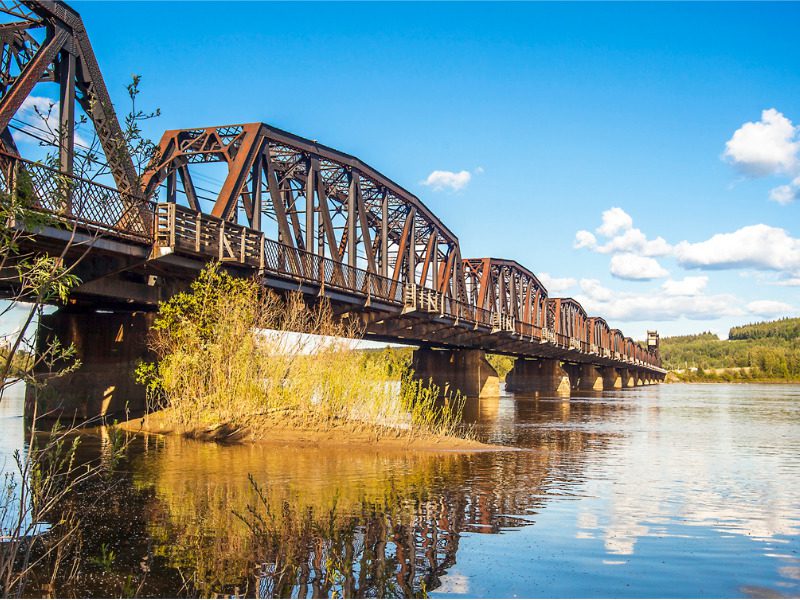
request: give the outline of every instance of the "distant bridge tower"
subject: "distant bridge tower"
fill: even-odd
[[[657,359],[660,356],[659,347],[659,335],[657,331],[652,331],[648,330],[647,335],[647,344],[648,350],[652,351],[655,355]]]

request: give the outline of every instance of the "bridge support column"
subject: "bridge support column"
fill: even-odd
[[[602,375],[603,383],[603,389],[607,390],[616,389],[620,389],[623,387],[622,378],[620,371],[612,367],[602,367],[600,370]]]
[[[506,376],[506,390],[516,392],[568,393],[570,389],[570,378],[567,372],[561,365],[560,361],[556,359],[530,359],[518,358],[515,362],[513,368]]]
[[[645,377],[642,371],[634,371],[635,383],[636,386],[641,386],[645,385],[644,381],[644,377]]]
[[[414,351],[412,359],[412,366],[415,378],[425,381],[432,380],[433,383],[441,388],[442,393],[457,390],[469,397],[490,397],[499,395],[499,378],[495,370],[486,359],[484,350],[436,350],[428,348],[420,348]]]
[[[604,378],[599,368],[590,364],[581,364],[579,368],[578,385],[578,389],[585,391],[602,391],[604,388]]]
[[[123,418],[141,416],[145,410],[145,387],[136,383],[134,372],[140,360],[154,360],[147,347],[147,334],[156,313],[122,311],[118,312],[76,312],[60,309],[54,313],[42,316],[37,333],[37,352],[41,355],[55,338],[64,346],[74,345],[80,365],[76,370],[59,377],[42,365],[35,378],[44,386],[28,386],[26,393],[26,417],[33,417],[34,402],[38,405],[37,415],[50,419],[81,420],[103,417]],[[53,365],[53,372],[63,368],[64,364]]]
[[[635,386],[636,380],[634,371],[630,369],[624,368],[618,370],[620,374],[622,383],[621,388],[631,388]]]

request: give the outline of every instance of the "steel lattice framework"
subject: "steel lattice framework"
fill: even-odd
[[[552,298],[534,273],[516,261],[496,258],[462,259],[458,239],[419,198],[356,157],[263,123],[253,123],[166,131],[160,142],[158,157],[139,180],[80,15],[64,3],[41,0],[0,0],[0,12],[12,20],[0,25],[0,193],[16,193],[19,174],[24,173],[39,207],[110,238],[104,249],[112,273],[141,268],[132,278],[169,277],[187,264],[169,257],[190,257],[193,264],[215,258],[244,273],[256,271],[266,284],[335,298],[346,310],[367,315],[374,336],[450,347],[477,348],[521,356],[546,356],[599,364],[629,363],[660,370],[657,333],[649,333],[648,348],[643,348],[598,317],[589,317],[579,302],[571,298]],[[44,81],[59,85],[58,170],[21,158],[8,127],[36,85]],[[76,103],[93,123],[116,189],[74,176]],[[223,175],[218,189],[208,190],[208,167]],[[138,244],[138,251],[123,244]]]
[[[521,323],[541,329],[545,327],[547,299],[547,290],[537,277],[530,271],[515,261],[492,258],[466,259],[463,262],[468,299],[471,304],[492,313],[496,327],[513,330],[515,323]]]
[[[447,298],[463,302],[466,297],[458,239],[418,198],[357,158],[262,123],[170,131],[163,135],[160,145],[160,159],[145,176],[144,192],[151,197],[162,182],[166,182],[166,201],[176,202],[180,194],[191,209],[201,210],[191,167],[200,163],[218,162],[226,165],[226,177],[210,211],[211,215],[232,223],[241,222],[292,249],[316,255],[390,280],[392,297],[398,285],[410,282],[435,291]]]
[[[125,195],[140,195],[138,176],[126,147],[125,139],[115,113],[98,64],[79,14],[64,3],[32,0],[17,1],[0,1],[0,11],[18,20],[0,24],[0,143],[8,154],[19,154],[9,131],[9,124],[35,86],[41,82],[53,82],[59,84],[59,119],[60,171],[70,175],[73,171],[75,139],[75,103],[77,102],[93,123],[118,190]]]

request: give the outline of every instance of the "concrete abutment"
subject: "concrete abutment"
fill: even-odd
[[[144,414],[146,406],[145,387],[135,382],[135,370],[140,362],[154,360],[147,346],[147,335],[156,313],[136,311],[73,311],[62,308],[51,314],[42,316],[37,333],[37,355],[42,356],[55,339],[64,347],[74,345],[76,358],[81,362],[78,368],[59,377],[55,374],[72,361],[63,361],[52,366],[52,370],[44,365],[36,368],[36,379],[40,385],[27,387],[26,392],[25,418],[32,419],[35,405],[37,417],[86,420],[98,417],[116,418],[135,417]]]
[[[438,386],[443,394],[456,390],[469,397],[483,397],[499,395],[499,378],[496,371],[486,359],[485,351],[479,350],[458,350],[419,348],[413,352],[412,365],[414,377],[425,382],[431,381]]]

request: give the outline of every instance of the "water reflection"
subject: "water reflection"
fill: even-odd
[[[88,558],[102,553],[103,543],[115,549],[118,559],[100,569],[89,564],[70,590],[77,595],[120,595],[132,577],[142,596],[374,596],[458,595],[523,596],[793,596],[800,592],[800,460],[800,386],[660,386],[610,393],[553,398],[504,395],[470,402],[465,415],[482,439],[521,450],[466,455],[241,445],[231,446],[141,435],[118,470],[118,492],[96,503],[86,496],[84,552]],[[82,448],[95,456],[108,442],[100,430]]]
[[[588,434],[577,432],[575,436],[554,438],[536,452],[524,451],[467,455],[296,448],[277,449],[267,446],[223,446],[177,439],[148,439],[144,452],[133,462],[134,482],[139,489],[152,488],[161,512],[150,528],[158,553],[167,557],[171,567],[183,573],[192,573],[191,588],[203,595],[249,590],[278,595],[408,596],[437,589],[440,576],[455,563],[461,532],[494,533],[532,523],[526,516],[544,505],[546,489],[556,480],[567,481],[572,488],[580,480],[555,473],[563,451],[579,452]],[[255,564],[254,581],[242,575],[252,571]]]

